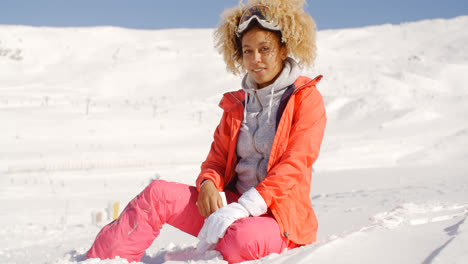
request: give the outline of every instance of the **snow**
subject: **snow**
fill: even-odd
[[[225,91],[240,89],[240,78],[226,73],[223,61],[213,48],[212,29],[189,29],[146,31],[108,27],[86,28],[50,28],[0,25],[0,263],[52,263],[57,264],[128,263],[121,259],[100,261],[96,259],[85,260],[85,254],[103,223],[93,224],[92,213],[106,210],[109,203],[120,202],[120,210],[154,178],[193,184],[209,148],[214,130],[221,115],[217,103]],[[314,68],[304,70],[306,76],[325,75],[318,87],[324,98],[328,115],[328,123],[320,156],[314,167],[311,198],[319,220],[318,241],[313,244],[264,258],[253,263],[466,263],[468,259],[468,176],[468,85],[468,15],[446,20],[429,20],[397,25],[384,25],[352,29],[320,31],[318,37],[318,59]],[[194,248],[198,240],[167,225],[142,259],[142,263],[225,263],[215,250],[199,255]]]

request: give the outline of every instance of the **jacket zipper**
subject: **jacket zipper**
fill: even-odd
[[[258,131],[260,126],[259,121],[259,116],[263,111],[263,106],[260,101],[256,90],[254,90],[254,94],[260,106],[260,111],[257,113],[256,118],[256,128],[252,135],[252,140],[253,146],[255,151],[263,157],[257,162],[256,175],[258,182],[261,182],[260,175],[260,167],[261,163],[265,158],[265,153],[262,152],[258,150],[256,145],[255,136]]]

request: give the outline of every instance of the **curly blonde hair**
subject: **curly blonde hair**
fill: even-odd
[[[296,59],[299,65],[304,66],[309,66],[313,65],[316,55],[316,25],[312,17],[304,11],[305,0],[249,0],[246,7],[241,0],[238,5],[230,9],[224,11],[221,16],[221,21],[214,33],[214,37],[215,47],[222,56],[226,64],[227,71],[237,75],[247,72],[242,63],[242,51],[240,37],[237,36],[237,32],[238,24],[244,11],[248,8],[255,5],[267,5],[271,12],[272,20],[278,22],[281,27],[282,42],[286,45],[288,55]]]

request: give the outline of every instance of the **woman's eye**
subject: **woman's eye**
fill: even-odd
[[[250,53],[250,50],[244,50],[243,53],[246,54]]]
[[[265,52],[269,50],[269,47],[262,47],[261,50],[263,52]]]

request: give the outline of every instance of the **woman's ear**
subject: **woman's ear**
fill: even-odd
[[[286,45],[282,44],[284,45],[281,45],[280,50],[280,55],[282,60],[284,61],[287,57],[287,50]]]

